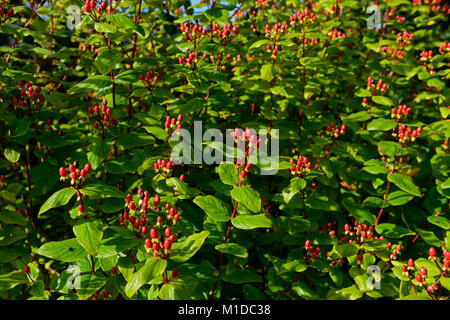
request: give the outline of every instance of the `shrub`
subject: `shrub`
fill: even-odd
[[[450,45],[445,24],[450,8],[439,0],[396,0],[379,2],[318,0],[200,1],[75,1],[25,1],[20,5],[4,4],[0,9],[0,30],[2,41],[0,108],[0,295],[1,299],[200,299],[445,299],[450,295],[450,227],[448,210],[450,193],[448,141],[450,135],[448,78]],[[192,154],[190,161],[176,158],[177,137],[194,134],[185,156]],[[271,160],[279,159],[276,174],[263,174],[268,165],[254,155],[269,147]],[[237,153],[232,162],[199,161],[194,155],[220,157]],[[221,133],[208,140],[207,128]],[[224,149],[221,138],[237,143]]]

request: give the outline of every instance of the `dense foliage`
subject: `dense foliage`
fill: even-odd
[[[450,7],[439,0],[385,0],[370,7],[369,1],[229,0],[205,0],[191,4],[189,0],[128,0],[92,1],[60,0],[54,1],[6,1],[0,9],[1,60],[0,71],[0,299],[330,299],[447,299],[450,294],[450,188],[448,142],[450,136],[448,87],[450,46],[446,23]],[[203,131],[214,127],[246,148],[235,163],[177,163],[170,155],[177,142],[169,140],[171,134],[186,129],[194,133],[194,121],[201,121]],[[279,139],[279,171],[274,175],[261,175],[264,163],[249,161],[249,154],[262,146],[263,140],[249,130],[268,129],[267,143]],[[231,151],[206,139],[190,148],[216,154]]]

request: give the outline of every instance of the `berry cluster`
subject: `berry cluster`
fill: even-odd
[[[174,161],[173,158],[170,158],[169,161],[158,159],[155,163],[154,165],[155,171],[158,175],[158,173],[162,174],[166,178],[171,176],[172,172],[173,162]],[[184,181],[184,174],[183,176],[182,174],[183,180],[181,180],[181,175],[179,180]]]
[[[387,89],[388,88],[386,83],[383,83],[383,79],[381,77],[378,81],[376,85],[374,80],[370,75],[367,80],[367,90],[369,90],[372,94],[373,95],[377,95],[385,92]]]
[[[91,171],[91,167],[89,163],[86,163],[84,167],[80,169],[78,161],[74,161],[74,163],[70,165],[69,164],[68,170],[64,167],[60,167],[59,172],[61,181],[69,181],[70,178],[70,184],[76,186],[76,187],[80,187],[84,184],[85,180]]]
[[[177,130],[181,130],[182,126],[181,121],[182,123],[183,117],[180,113],[177,117],[178,118],[173,117],[172,119],[169,115],[166,117],[165,126],[165,130],[168,131],[169,136],[171,136],[174,131]]]
[[[295,13],[289,17],[290,23],[295,26],[299,24],[305,25],[306,23],[311,24],[315,22],[316,21],[316,17],[314,13],[309,11],[309,7],[306,7],[303,13],[299,10]]]
[[[346,38],[346,33],[336,29],[336,28],[331,29],[333,30],[328,31],[327,35],[333,40],[333,39],[340,38]]]
[[[89,14],[90,12],[95,10],[96,6],[96,1],[94,0],[86,0],[84,10],[85,8],[85,12]],[[107,6],[107,2],[106,1],[102,1],[100,5],[100,6],[97,7],[97,14],[99,14],[99,15],[105,10]]]
[[[337,138],[342,135],[345,134],[346,126],[345,124],[342,124],[340,128],[337,126],[336,126],[334,122],[331,122],[327,127],[325,131],[326,135],[331,136],[334,138]]]
[[[428,50],[430,51],[425,51],[421,52],[420,57],[420,62],[425,65],[429,63],[431,58],[432,58],[433,54],[432,50]]]
[[[187,22],[188,23],[181,23],[180,30],[186,41],[194,41],[199,40],[205,37],[209,34],[210,38],[215,37],[219,39],[223,39],[226,42],[230,40],[232,35],[238,35],[238,26],[236,25],[233,26],[230,22],[226,24],[221,28],[219,24],[214,24],[208,33],[207,28],[203,27],[197,23],[195,24]]]
[[[92,298],[92,300],[99,300],[102,292],[103,292],[102,298],[105,300],[110,297],[110,291],[108,289],[102,290],[103,289],[98,289],[95,293],[95,294]]]
[[[1,175],[0,178],[0,190],[2,190],[6,185],[6,177],[3,175]]]
[[[14,16],[14,10],[15,9],[11,8],[7,11],[1,6],[0,7],[0,16],[5,16],[5,21],[9,18],[13,16]]]
[[[18,97],[14,97],[13,100],[13,104],[16,105],[20,105],[23,107],[32,106],[30,105],[34,104],[38,107],[38,100],[41,104],[45,100],[44,95],[41,93],[42,89],[39,85],[33,88],[33,86],[30,82],[24,83],[23,81],[19,81],[18,83],[18,87],[20,90],[20,96]]]
[[[446,3],[443,5],[441,5],[441,0],[413,0],[413,5],[420,5],[423,3],[422,2],[426,4],[430,8],[431,12],[438,14],[440,10],[444,14],[450,14],[450,9],[448,4]]]
[[[257,149],[260,146],[261,140],[256,133],[252,132],[252,130],[247,127],[245,130],[240,130],[242,129],[236,128],[233,132],[233,136],[234,140],[237,144],[238,149],[243,151],[245,157],[251,156]],[[244,162],[243,159],[238,159],[238,163],[241,164]]]
[[[137,198],[139,200],[135,202],[132,195],[128,194],[125,200],[125,206],[124,211],[121,217],[119,217],[119,223],[125,227],[136,232],[139,237],[146,237],[148,232],[150,237],[145,239],[144,245],[145,244],[147,252],[152,251],[154,257],[159,257],[166,259],[169,255],[172,244],[175,240],[175,237],[172,233],[170,226],[176,224],[180,217],[177,208],[171,207],[169,203],[166,203],[165,207],[166,217],[166,221],[164,224],[162,217],[158,216],[154,225],[147,218],[151,211],[161,212],[160,203],[160,198],[157,193],[154,197],[153,205],[148,206],[149,196],[148,191],[144,191],[139,187]]]
[[[391,46],[383,46],[381,49],[382,54],[386,57],[393,60],[400,60],[404,58],[404,51],[403,51],[399,49],[392,48]]]
[[[398,104],[400,105],[396,108],[393,107],[391,110],[391,118],[395,118],[397,121],[401,121],[405,120],[412,110],[411,108],[404,104],[405,105]]]
[[[449,43],[445,43],[439,47],[439,52],[444,55],[450,52],[450,41]]]
[[[357,221],[355,221],[352,225],[346,224],[344,226],[341,230],[344,234],[339,241],[344,242],[352,243],[354,242],[360,244],[368,240],[376,237],[374,234],[374,226],[365,224],[362,224]]]
[[[306,240],[305,242],[305,246],[304,246],[306,253],[303,257],[303,258],[307,264],[310,264],[314,262],[320,254],[321,251],[319,247],[314,248],[313,244],[312,246],[310,240]]]
[[[288,161],[293,165],[295,166],[290,168],[291,174],[292,175],[296,175],[302,178],[312,170],[312,165],[311,163],[306,156],[302,156],[300,155],[297,160],[297,162],[292,158]],[[316,165],[315,169],[317,170],[318,169],[318,165]]]
[[[158,76],[155,76],[154,71],[151,70],[147,72],[145,76],[145,78],[143,74],[142,73],[139,77],[141,81],[145,82],[145,84],[152,86],[152,85],[156,85],[156,82],[157,84],[159,79]],[[151,83],[151,79],[152,81],[154,83]]]
[[[285,32],[288,28],[288,25],[286,24],[281,24],[280,22],[275,24],[273,24],[275,25],[271,28],[269,24],[266,24],[265,27],[265,33],[266,37],[267,37],[276,42],[276,41],[280,40],[280,39]]]
[[[93,127],[97,131],[100,127],[103,132],[107,129],[114,125],[117,125],[117,120],[111,116],[113,110],[107,106],[108,103],[106,99],[102,101],[102,105],[101,109],[98,102],[94,102],[92,107],[88,107],[87,111],[88,115],[88,124],[94,120]]]
[[[405,30],[406,31],[400,32],[397,35],[397,40],[396,42],[402,46],[403,47],[404,47],[410,43],[413,39],[414,38],[414,34],[413,33],[409,33]]]
[[[402,265],[401,268],[404,275],[409,277],[410,281],[415,279],[420,287],[424,287],[430,295],[436,292],[440,286],[439,281],[434,282],[433,278],[428,276],[428,270],[424,267],[419,268],[418,273],[415,272],[417,268],[414,261],[411,257],[408,261],[407,265]],[[432,246],[429,250],[429,260],[433,260],[441,272],[441,275],[447,277],[449,273],[450,269],[450,252],[446,249],[443,250],[443,254],[442,259],[437,257],[437,253],[435,248]]]
[[[398,127],[398,133],[394,130],[392,134],[393,136],[397,138],[399,142],[403,145],[405,145],[415,141],[417,137],[421,134],[422,130],[422,127],[418,127],[417,129],[411,129],[411,127],[407,127],[403,124]]]

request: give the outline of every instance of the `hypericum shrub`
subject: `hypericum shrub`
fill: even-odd
[[[0,14],[0,299],[88,299],[92,300],[251,299],[415,299],[442,300],[450,298],[450,160],[449,41],[446,25],[450,7],[441,1],[402,0],[380,1],[327,0],[181,1],[60,0],[56,1],[2,1]],[[277,165],[273,174],[267,174],[268,158]],[[175,155],[180,143],[187,143],[183,157]],[[206,163],[206,155],[230,160]],[[259,157],[265,149],[270,157]]]

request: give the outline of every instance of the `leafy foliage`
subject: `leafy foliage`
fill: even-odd
[[[89,1],[60,0],[56,1],[16,1],[17,6],[3,0],[0,15],[0,299],[8,299],[274,299],[401,299],[448,299],[450,294],[450,232],[449,209],[450,188],[448,143],[450,135],[449,67],[450,45],[445,22],[450,11],[448,4],[417,0],[396,0],[377,3],[381,12],[380,26],[369,27],[374,17],[366,14],[367,1],[300,1],[186,0],[176,1],[132,0]],[[217,129],[238,146],[223,148],[219,141],[193,141],[188,152],[237,157],[231,162],[186,161],[178,164],[170,155],[179,145],[168,138],[184,129],[194,134],[194,121],[202,122],[202,130]],[[249,157],[264,145],[263,139],[248,128],[268,130],[268,142],[279,139],[279,168],[275,175],[261,174],[268,165]],[[80,15],[67,9],[72,5],[80,6]]]

